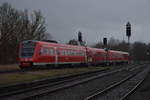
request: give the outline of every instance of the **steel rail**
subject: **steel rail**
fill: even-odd
[[[97,92],[92,95],[89,96],[84,99],[85,100],[93,100],[97,98],[99,96],[101,96],[108,92],[110,91],[108,90],[111,90],[118,86],[119,86],[123,83],[127,81],[135,76],[139,73],[142,73],[140,72],[136,72],[136,73],[131,75],[116,83],[108,87],[101,91]],[[134,92],[139,85],[146,79],[147,75],[133,88],[133,89],[127,93],[122,97],[121,98],[120,100],[125,100],[130,94]],[[137,69],[136,67],[135,69]],[[142,70],[142,72],[143,72],[143,71]]]
[[[71,76],[69,80],[68,78],[70,77],[67,78],[66,76],[66,79],[58,81],[59,82],[54,82],[50,84],[45,84],[33,87],[21,89],[6,93],[2,94],[1,92],[0,97],[5,98],[6,96],[10,96],[17,95],[19,94],[28,92],[33,91],[37,89],[45,88],[48,87],[57,85],[62,84],[66,82],[73,81],[74,79],[73,80]],[[60,87],[51,91],[47,91],[47,92],[51,92],[59,90],[64,88],[71,87],[75,85],[76,85],[87,82],[91,80],[97,79],[97,78],[106,76],[117,72],[125,70],[130,70],[128,69],[132,70],[137,68],[139,67],[128,66],[130,67],[118,69],[116,70],[115,68],[115,71],[108,72],[104,73],[105,72],[102,73],[98,76],[96,75],[92,77],[85,79],[81,81],[77,81],[79,82],[73,84],[69,86]],[[76,75],[74,76],[78,76],[77,77],[81,75],[87,74],[91,74],[89,73],[81,73],[83,74]],[[43,94],[45,93],[40,93],[42,94],[33,95],[32,97]],[[93,71],[95,72],[90,72],[92,73],[97,72],[99,71]],[[100,70],[100,72],[102,71],[104,70]],[[26,97],[24,98],[29,98],[27,97]],[[79,78],[80,80],[80,77]]]
[[[29,82],[26,83],[16,84],[4,87],[0,87],[0,91],[1,91],[0,94],[0,98],[3,97],[9,96],[17,94],[26,92],[31,91],[37,89],[43,88],[45,87],[52,86],[63,83],[64,82],[72,81],[73,79],[80,76],[81,77],[83,77],[87,75],[87,76],[91,74],[92,76],[92,74],[96,74],[101,72],[109,70],[110,69],[104,69],[102,70],[93,71],[89,72],[85,72],[77,74],[71,75],[60,77],[49,79],[44,79],[31,82],[27,83]],[[8,91],[3,92],[4,89],[8,89],[8,90]],[[13,89],[9,89],[7,88],[11,88]],[[17,88],[18,86],[18,90]]]
[[[134,93],[139,86],[143,83],[148,76],[148,72],[143,79],[133,88],[120,99],[120,100],[124,100],[128,97],[133,93]]]
[[[126,70],[129,70],[129,68],[124,68],[117,70],[105,73],[100,74],[100,75],[89,77],[89,78],[77,81],[70,84],[67,84],[60,87],[55,88],[51,90],[49,90],[39,93],[36,94],[36,93],[33,95],[27,96],[21,99],[23,100],[32,99],[30,98],[38,97],[52,93],[62,90],[68,88],[81,84],[88,82],[92,80],[99,79],[97,78],[105,77],[105,76],[113,74],[119,72]],[[137,67],[133,68],[130,69],[137,69]]]

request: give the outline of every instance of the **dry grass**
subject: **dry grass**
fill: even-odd
[[[0,65],[0,71],[4,71],[15,70],[20,70],[19,65],[17,64],[11,64],[7,65]]]
[[[0,77],[0,84],[1,86],[6,85],[12,84],[14,83],[18,83],[30,81],[37,80],[44,78],[54,78],[60,76],[66,75],[70,75],[79,73],[84,72],[94,71],[97,70],[104,69],[107,67],[89,67],[85,68],[74,68],[58,69],[48,70],[28,72],[22,72],[7,74],[1,74]]]

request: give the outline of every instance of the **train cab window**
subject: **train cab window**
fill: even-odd
[[[36,42],[30,41],[26,41],[22,43],[21,52],[20,51],[20,56],[24,58],[29,58],[33,57],[35,48],[36,46]]]

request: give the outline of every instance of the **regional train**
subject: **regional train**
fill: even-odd
[[[77,65],[75,64],[82,65],[91,65],[108,64],[127,63],[129,63],[129,53],[120,51],[108,50],[101,49],[97,48],[93,48],[84,46],[79,46],[63,44],[60,44],[56,42],[52,41],[41,41],[31,40],[27,40],[20,43],[19,50],[19,65],[21,69],[30,68],[42,67],[44,66],[49,67],[61,65]]]

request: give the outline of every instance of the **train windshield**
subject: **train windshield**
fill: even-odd
[[[28,58],[29,58],[33,57],[34,51],[36,44],[36,42],[30,41],[26,41],[22,43],[21,53],[21,57]]]

